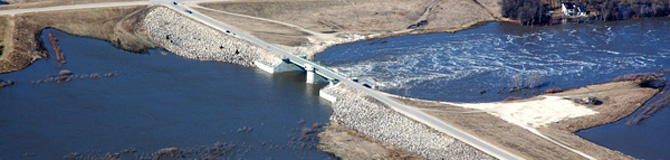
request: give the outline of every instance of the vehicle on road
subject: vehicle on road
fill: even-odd
[[[187,9],[185,9],[185,12],[189,13],[187,14],[192,14],[192,11],[191,11]]]
[[[174,5],[178,5],[178,3],[177,2],[173,2]]]

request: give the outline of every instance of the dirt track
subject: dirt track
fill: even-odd
[[[300,54],[305,54],[311,57],[330,46],[362,39],[434,32],[452,32],[469,28],[488,21],[493,21],[500,18],[498,0],[465,1],[461,0],[380,0],[355,1],[267,0],[259,1],[242,1],[203,3],[198,5],[202,7],[198,11],[241,29],[266,41],[284,46],[284,48]],[[407,29],[417,22],[425,13],[427,24],[411,29]],[[437,2],[435,6],[428,10],[433,2]]]
[[[591,85],[586,87],[578,88],[555,94],[548,94],[554,96],[561,96],[569,100],[576,100],[593,97],[603,101],[602,105],[589,105],[587,107],[600,113],[597,114],[567,119],[536,128],[543,134],[568,146],[600,159],[633,159],[633,157],[609,149],[585,140],[574,134],[575,131],[613,122],[630,114],[651,97],[659,91],[655,89],[638,87],[638,82],[614,82],[603,84]],[[584,159],[580,156],[560,147],[536,135],[521,127],[503,120],[491,114],[472,109],[468,109],[439,102],[402,98],[397,99],[408,105],[423,109],[427,113],[437,117],[447,123],[451,124],[489,141],[527,159]],[[536,97],[520,101],[531,101],[538,98]]]

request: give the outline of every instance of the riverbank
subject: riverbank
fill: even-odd
[[[144,16],[147,12],[146,6],[133,6],[131,7],[119,7],[95,9],[70,10],[19,14],[12,16],[3,16],[0,20],[5,27],[2,33],[2,55],[0,55],[0,73],[5,73],[20,70],[30,65],[35,61],[46,57],[47,53],[37,36],[44,29],[49,27],[58,29],[76,35],[84,37],[89,37],[108,41],[116,47],[135,52],[141,52],[145,49],[158,47],[155,43],[150,40],[148,34],[141,26]]]
[[[218,20],[238,28],[267,42],[273,43],[298,55],[304,55],[309,58],[331,46],[363,39],[437,32],[451,32],[471,28],[488,21],[501,20],[499,0],[460,1],[456,0],[424,0],[420,1],[400,0],[396,3],[389,3],[374,0],[354,3],[344,2],[310,1],[278,1],[271,0],[259,2],[243,2],[239,1],[193,4],[197,10]],[[150,48],[163,47],[169,42],[153,38],[142,23],[150,9],[145,6],[53,11],[46,13],[31,13],[0,17],[0,25],[7,29],[0,33],[1,38],[0,74],[23,69],[35,61],[45,57],[46,53],[35,37],[44,28],[53,27],[75,35],[100,39],[107,41],[122,49],[137,52]],[[18,0],[2,9],[24,8],[65,5],[58,1],[35,2]],[[426,20],[424,24],[411,29],[407,28],[421,20]],[[237,63],[230,59],[224,61],[248,66],[249,62]],[[77,2],[78,3],[96,3],[96,0]],[[185,50],[196,51],[194,44]],[[296,10],[276,9],[285,7],[296,8]],[[214,57],[206,57],[201,60],[214,60]],[[197,58],[201,55],[193,55],[189,58]],[[295,15],[304,15],[296,20]]]
[[[393,2],[376,0],[349,2],[341,1],[285,1],[267,0],[265,1],[234,1],[191,4],[198,12],[209,16],[268,42],[275,44],[297,55],[304,55],[311,59],[316,54],[331,46],[360,40],[412,34],[419,34],[441,32],[453,32],[475,27],[489,21],[505,20],[500,15],[499,0],[483,0],[471,1],[449,0],[397,0]],[[257,26],[252,28],[245,26]]]
[[[8,18],[6,25],[14,25],[5,37],[10,47],[3,51],[2,59],[10,63],[3,63],[2,72],[9,72],[19,70],[26,67],[33,62],[47,56],[46,51],[35,36],[40,33],[42,29],[49,27],[57,28],[69,33],[80,36],[96,38],[110,42],[116,47],[140,53],[144,49],[160,47],[165,48],[181,56],[204,61],[216,61],[251,66],[253,61],[258,60],[274,63],[276,55],[262,48],[211,28],[166,8],[158,7],[136,6],[138,7],[123,7],[81,10],[55,11],[48,14],[41,13],[21,14]],[[492,158],[461,142],[456,141],[443,133],[438,132],[391,111],[382,109],[378,111],[369,111],[386,115],[390,115],[401,122],[400,127],[409,127],[418,134],[425,135],[420,141],[408,138],[389,137],[387,133],[398,132],[393,128],[389,128],[377,136],[385,136],[382,140],[403,144],[407,147],[424,145],[418,148],[412,147],[413,151],[428,150],[420,152],[423,156],[435,158],[450,156],[465,158]],[[312,44],[307,48],[325,48],[331,45],[357,40],[365,37],[356,35],[350,36],[342,36],[338,33],[337,40]],[[390,158],[415,157],[415,155],[392,149],[389,153]],[[398,33],[387,31],[375,31],[376,35],[392,35]],[[444,144],[450,144],[448,149],[437,147]],[[406,24],[399,24],[397,29],[402,29]],[[380,124],[379,127],[388,127],[390,124]],[[25,39],[15,39],[10,37],[28,37]],[[404,137],[412,137],[412,135],[404,133]],[[310,54],[315,54],[318,49],[314,49]],[[433,141],[433,139],[442,139],[442,141]],[[86,14],[94,11],[97,14]],[[432,143],[416,144],[431,141]],[[411,33],[419,33],[418,29]],[[356,130],[364,130],[364,126]],[[362,132],[367,134],[371,132]]]
[[[546,136],[567,146],[599,159],[634,159],[634,158],[586,140],[574,134],[575,131],[613,122],[630,114],[638,108],[646,101],[657,93],[658,89],[640,87],[638,82],[627,81],[598,84],[564,91],[559,93],[542,95],[522,100],[507,102],[475,104],[463,104],[431,101],[409,98],[397,97],[398,100],[410,106],[414,106],[423,111],[440,119],[444,122],[453,125],[490,142],[513,153],[528,159],[583,159],[584,157],[563,147],[561,147],[541,136]],[[595,112],[591,114],[573,113],[559,117],[550,110],[544,110],[535,107],[543,107],[547,104],[560,103],[555,100],[567,100],[571,106],[578,107]],[[599,105],[589,104],[577,104],[589,98],[595,98],[603,103]],[[569,106],[555,106],[567,108],[561,110],[570,110]],[[551,118],[557,121],[544,121]],[[549,97],[558,97],[561,99],[547,98]],[[526,105],[534,103],[537,105]]]
[[[334,114],[330,117],[331,123],[337,123],[349,129],[354,130],[373,139],[390,144],[394,146],[429,159],[441,159],[447,157],[453,159],[494,159],[494,158],[448,135],[409,118],[391,109],[384,104],[369,96],[342,83],[331,85],[321,90],[336,97],[337,101],[332,104]],[[363,150],[359,148],[350,148],[350,150]],[[322,145],[331,142],[321,142]],[[322,137],[327,135],[319,135]]]
[[[377,5],[376,3],[338,4],[333,8],[315,8],[323,13],[313,14],[315,19],[304,18],[309,22],[291,22],[297,13],[277,13],[280,11],[268,9],[293,5],[298,9],[302,3],[276,2],[264,9],[252,8],[250,12],[269,12],[267,13],[247,13],[235,12],[235,8],[245,8],[228,6],[231,10],[225,9],[227,13],[216,11],[215,7],[198,9],[198,11],[210,15],[217,15],[221,21],[241,28],[245,26],[260,26],[251,28],[245,27],[247,32],[269,42],[281,45],[297,54],[312,56],[321,50],[333,45],[367,38],[418,33],[437,32],[465,29],[486,21],[495,20],[495,16],[474,14],[461,20],[443,25],[453,27],[431,28],[442,24],[430,22],[440,22],[438,15],[450,15],[443,21],[449,21],[479,6],[477,12],[489,7],[461,1],[440,1],[430,10],[426,9],[431,1],[422,1],[418,6],[406,5],[386,4],[378,11],[371,11],[366,8]],[[77,33],[77,28],[71,31],[64,31],[87,37],[95,37],[111,42],[122,49],[139,50],[155,47],[163,47],[181,56],[206,61],[217,61],[249,66],[256,60],[275,61],[276,54],[259,47],[203,25],[169,9],[160,7],[140,8],[133,9],[121,8],[123,14],[112,15],[116,9],[109,9],[110,14],[88,19],[72,16],[77,21],[91,21],[101,19],[100,26],[123,26],[118,28],[112,27],[104,32]],[[431,159],[449,157],[468,159],[487,159],[491,157],[463,143],[392,111],[382,105],[377,104],[374,100],[345,86],[341,85],[331,91],[340,96],[334,107],[338,111],[333,115],[333,119],[352,129],[372,138],[392,145]],[[501,141],[507,145],[515,145],[506,141],[506,136],[496,137],[491,128],[498,129],[502,126],[506,126],[520,133],[528,134],[525,130],[491,115],[482,116],[483,119],[471,118],[476,125],[469,126],[489,134],[490,141]],[[512,148],[521,154],[532,154],[527,157],[541,158],[545,152],[556,151],[549,156],[557,158],[568,157],[579,159],[580,156],[548,143],[546,146],[535,148]],[[22,56],[26,66],[31,62],[43,57],[39,53],[45,51],[39,47],[39,42],[34,41],[30,44],[22,44],[26,51],[35,50],[36,54],[16,54]],[[404,28],[413,24],[422,14],[422,10],[429,10],[428,25],[409,30]],[[389,22],[381,22],[373,24],[360,24],[368,20],[364,16],[371,16],[375,19],[389,19]],[[542,141],[542,138],[531,138],[515,135],[508,135],[519,137],[519,141],[530,143],[534,140]],[[348,15],[340,12],[354,13],[359,11],[364,18],[346,18],[353,15]],[[460,14],[448,14],[452,7],[462,7],[467,9],[457,10]],[[243,6],[259,7],[256,2],[239,2]],[[29,24],[35,28],[54,25],[40,24],[36,21]],[[411,8],[405,11],[391,12],[389,10],[407,6]],[[307,3],[314,6],[329,6],[320,1]],[[34,30],[27,29],[22,35],[36,34]],[[9,38],[10,41],[22,42],[27,40]],[[614,157],[620,157],[621,154],[606,152]],[[340,10],[350,5],[355,10]],[[330,22],[320,17],[335,17]],[[271,17],[276,15],[285,15],[284,19]],[[485,125],[489,120],[499,125]],[[59,29],[71,27],[64,23]],[[66,13],[86,13],[78,10]],[[128,35],[128,37],[112,36],[117,34]],[[10,64],[8,68],[22,68]],[[403,17],[414,17],[411,19],[397,19]],[[7,26],[17,21],[8,21]],[[137,43],[130,43],[133,38]],[[412,132],[393,133],[403,131]],[[286,24],[276,22],[288,22]]]
[[[408,152],[400,148],[398,148],[390,144],[376,140],[332,121],[331,123],[324,127],[322,132],[318,133],[319,144],[317,148],[325,152],[330,153],[337,157],[344,159],[425,159],[425,158],[415,153]]]

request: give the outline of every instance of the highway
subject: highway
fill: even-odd
[[[499,159],[523,159],[487,142],[465,132],[455,127],[449,125],[432,116],[411,107],[409,107],[379,93],[379,92],[366,87],[359,83],[353,81],[313,62],[294,55],[280,48],[249,35],[235,28],[206,16],[189,7],[192,3],[210,1],[217,1],[215,0],[177,0],[178,5],[174,5],[172,1],[144,1],[122,2],[99,3],[49,7],[11,10],[6,10],[0,11],[0,15],[12,14],[73,9],[97,8],[121,6],[144,5],[162,5],[175,10],[182,14],[225,33],[228,30],[236,34],[237,37],[266,48],[277,53],[286,58],[288,58],[293,62],[312,65],[322,75],[332,78],[337,79],[341,82],[374,98],[385,104],[392,109],[412,119],[425,124],[437,130],[445,133],[480,150]],[[187,10],[191,11],[192,13],[185,12]]]
[[[187,9],[191,10],[193,13],[188,15],[193,18],[221,31],[225,32],[227,30],[236,33],[238,37],[260,46],[264,46],[268,49],[288,58],[293,62],[297,62],[303,64],[311,64],[319,73],[331,78],[338,79],[340,82],[352,87],[357,90],[361,91],[385,104],[394,110],[412,119],[425,124],[437,130],[445,133],[482,151],[499,159],[523,159],[517,156],[495,146],[487,142],[469,134],[455,127],[448,125],[436,118],[414,108],[409,107],[394,100],[386,96],[380,94],[376,91],[366,87],[359,83],[355,82],[348,78],[336,73],[309,60],[304,59],[294,55],[280,48],[239,31],[239,30],[224,24],[211,18],[199,13],[191,8],[188,8],[189,4],[184,4],[183,2],[179,5],[173,5],[170,7],[183,11]]]

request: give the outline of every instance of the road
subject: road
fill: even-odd
[[[325,76],[337,79],[343,83],[372,97],[387,105],[392,109],[412,119],[425,124],[437,130],[445,133],[480,150],[499,159],[523,159],[519,157],[465,132],[455,127],[449,125],[432,116],[413,108],[400,103],[376,91],[366,87],[359,83],[355,82],[324,67],[318,65],[313,62],[294,55],[276,46],[246,34],[235,28],[206,16],[189,7],[190,3],[212,1],[217,0],[177,0],[178,5],[174,5],[171,1],[148,1],[116,2],[72,5],[64,6],[59,6],[40,8],[35,8],[0,11],[0,15],[23,13],[75,9],[98,8],[121,6],[144,5],[162,5],[175,10],[184,15],[192,18],[218,30],[225,32],[228,30],[234,33],[240,38],[266,48],[279,54],[284,57],[291,59],[294,62],[311,65],[321,74]],[[193,13],[187,13],[186,10],[189,10]]]
[[[432,116],[413,108],[400,103],[386,96],[382,95],[376,91],[366,87],[359,83],[355,82],[348,78],[334,72],[311,61],[301,58],[273,45],[246,34],[233,27],[231,27],[211,18],[199,13],[191,8],[188,8],[189,4],[183,4],[175,6],[169,6],[181,11],[188,9],[194,13],[187,15],[210,26],[224,32],[228,30],[237,34],[241,38],[260,46],[264,46],[268,49],[277,53],[284,57],[291,59],[291,61],[303,64],[310,64],[318,71],[325,76],[339,80],[340,82],[352,87],[376,99],[385,104],[394,110],[412,119],[425,124],[437,130],[445,133],[482,151],[499,159],[523,159],[519,157],[478,138],[463,131],[455,127],[449,125]]]

